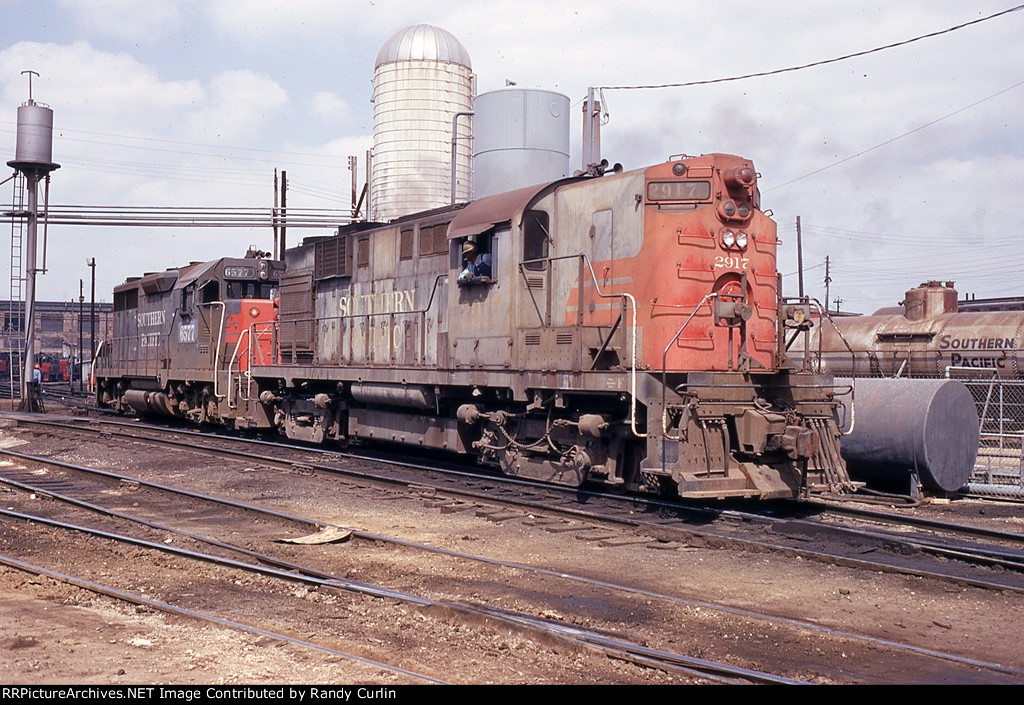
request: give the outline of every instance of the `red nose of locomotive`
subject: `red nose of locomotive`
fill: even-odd
[[[692,158],[686,157],[648,168],[645,178],[644,211],[644,243],[640,268],[651,275],[643,278],[640,302],[649,302],[649,316],[644,323],[644,362],[649,368],[682,371],[724,371],[757,368],[773,369],[776,365],[776,258],[777,240],[775,223],[761,212],[756,172],[750,162],[734,156],[715,154]]]

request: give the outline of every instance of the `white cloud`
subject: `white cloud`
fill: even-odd
[[[317,91],[311,99],[311,110],[313,114],[325,122],[332,124],[346,124],[352,119],[352,111],[348,102],[334,93],[323,91]]]
[[[198,81],[164,81],[151,69],[127,54],[107,52],[95,49],[84,40],[66,45],[22,41],[0,51],[0,83],[5,117],[15,114],[11,104],[20,104],[27,96],[27,85],[20,71],[30,67],[41,75],[34,82],[34,93],[36,100],[50,104],[55,113],[55,127],[74,125],[76,130],[129,131],[136,134],[165,129],[176,113],[205,99],[205,92]]]
[[[422,19],[425,13],[424,3],[416,0],[334,0],[330,3],[318,0],[209,0],[204,7],[210,19],[221,32],[251,41],[293,39],[297,37],[313,41],[312,32],[321,40],[340,41],[353,34],[377,34],[397,30],[405,26],[430,20]]]
[[[196,13],[202,4],[201,0],[59,0],[59,4],[68,10],[85,31],[127,39],[167,37],[181,30]]]
[[[270,121],[274,113],[286,103],[287,95],[284,89],[270,77],[245,70],[224,71],[210,81],[207,100],[187,112],[182,123],[180,132],[199,141],[213,142],[242,139],[251,142],[260,128]]]

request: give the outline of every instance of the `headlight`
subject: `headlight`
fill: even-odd
[[[739,231],[736,236],[736,243],[739,248],[746,248],[748,241],[748,237],[746,231]]]
[[[745,203],[740,203],[738,206],[737,211],[739,218],[745,219],[749,217],[751,210],[749,205]]]
[[[722,240],[725,247],[729,248],[733,247],[736,241],[735,234],[730,230],[725,230],[723,233]]]
[[[722,204],[722,211],[725,216],[731,218],[735,215],[737,211],[736,204],[732,201],[728,201]]]

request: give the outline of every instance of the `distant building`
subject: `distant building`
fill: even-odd
[[[79,302],[57,302],[37,301],[34,310],[37,353],[63,359],[79,358]],[[24,344],[25,326],[23,302],[0,300],[0,313],[3,317],[0,332],[0,353],[18,352]],[[97,343],[112,335],[112,304],[97,302],[95,306],[95,334]],[[91,303],[85,302],[81,308],[81,337],[87,350],[92,348],[90,341],[90,321]],[[85,354],[85,360],[91,359],[91,354]]]
[[[963,312],[1019,311],[1024,310],[1024,297],[1004,297],[1000,298],[979,299],[973,298],[958,301],[958,311]]]

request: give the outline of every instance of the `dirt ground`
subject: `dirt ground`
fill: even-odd
[[[231,483],[212,472],[198,479],[230,490],[232,497],[358,529],[465,552],[628,583],[695,601],[678,617],[679,634],[669,634],[661,627],[666,611],[641,596],[618,598],[616,614],[600,614],[582,593],[535,594],[512,572],[502,579],[497,605],[520,610],[534,605],[538,616],[619,624],[623,632],[662,648],[707,658],[727,657],[753,668],[752,655],[777,653],[793,662],[802,659],[807,669],[791,675],[822,683],[864,682],[850,658],[870,658],[869,649],[798,629],[759,625],[716,610],[705,603],[759,611],[816,624],[1024,669],[1024,657],[1019,648],[1019,625],[1024,623],[1024,599],[1017,595],[826,565],[800,559],[670,544],[625,535],[611,541],[590,540],[585,532],[555,532],[525,515],[505,517],[470,511],[444,512],[435,502],[373,494],[330,494],[306,487],[297,476],[270,472],[256,476],[235,471]],[[380,683],[411,682],[393,674],[263,637],[138,607],[9,568],[0,568],[0,682],[7,684],[79,683],[84,684],[155,683],[173,684]],[[402,610],[390,613],[423,634],[416,644],[418,669],[455,683],[680,683],[690,679],[557,644],[540,643],[494,629]],[[473,569],[428,555],[391,551],[368,543],[351,542],[324,549],[347,563],[352,577],[391,582],[400,587],[417,587],[436,596],[449,584],[459,591]],[[170,470],[147,450],[78,446],[60,438],[32,437],[11,426],[0,428],[0,446],[20,445],[20,449],[84,463],[104,455],[113,467],[161,477],[175,485],[198,478],[180,469]],[[159,565],[136,561],[120,568],[136,575],[138,584],[158,584],[164,574]],[[877,669],[876,682],[905,682],[898,659]],[[1004,530],[1019,531],[1023,519],[1011,511],[989,517]],[[909,682],[947,682],[941,662],[933,673],[917,674]],[[20,525],[0,517],[0,536],[15,542]],[[955,676],[956,682],[997,682],[991,673],[981,671],[973,677]],[[984,504],[963,503],[957,508],[974,516],[984,516]],[[373,654],[388,654],[387,643],[371,645]],[[373,633],[364,629],[360,636],[372,641]]]

